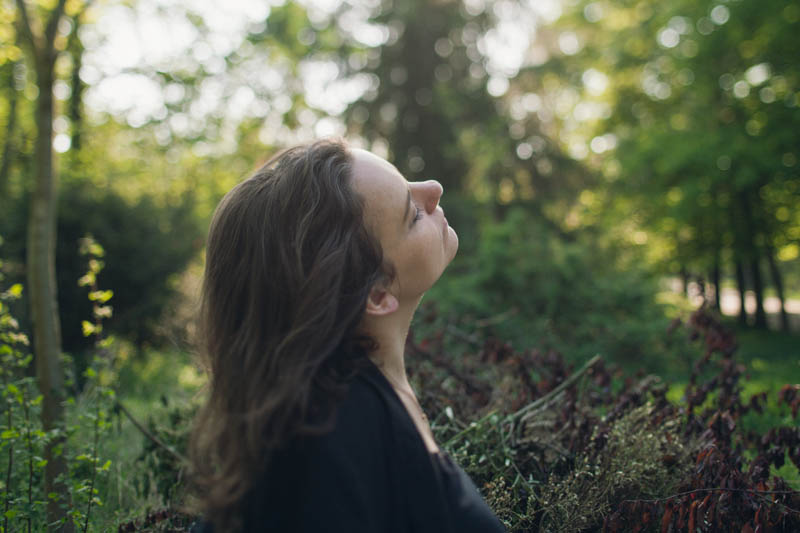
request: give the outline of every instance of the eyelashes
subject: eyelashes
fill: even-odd
[[[416,222],[422,218],[422,210],[419,206],[415,206],[415,211],[416,209],[415,215],[412,221],[412,224]]]

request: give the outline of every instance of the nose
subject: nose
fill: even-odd
[[[419,184],[423,190],[424,203],[426,211],[430,214],[433,213],[436,208],[443,193],[443,187],[437,180],[428,180]]]

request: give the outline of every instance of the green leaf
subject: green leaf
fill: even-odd
[[[89,247],[89,254],[90,254],[96,257],[102,257],[104,254],[104,250],[102,246],[98,243],[96,242],[92,242]]]
[[[101,303],[105,303],[113,297],[113,290],[96,290],[98,291],[93,291],[89,293],[89,300],[94,301]]]
[[[0,439],[4,440],[8,440],[14,438],[19,437],[19,432],[13,429],[7,429],[9,430],[4,430],[0,435]]]
[[[86,320],[81,321],[83,335],[86,337],[90,336],[95,333],[97,328],[96,329],[95,325],[90,322]]]
[[[23,291],[23,287],[21,283],[16,283],[9,288],[6,292],[6,295],[16,299],[21,297]]]

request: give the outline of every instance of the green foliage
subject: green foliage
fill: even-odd
[[[667,386],[654,374],[635,379],[595,358],[574,373],[559,355],[536,350],[516,351],[473,330],[459,330],[458,337],[469,341],[469,347],[455,352],[441,330],[430,332],[409,342],[408,366],[423,407],[430,414],[436,441],[463,466],[510,532],[555,531],[614,531],[658,530],[658,526],[716,531],[733,524],[769,524],[794,530],[800,518],[795,508],[800,496],[795,484],[800,456],[795,451],[800,438],[796,420],[800,399],[797,385],[782,387],[775,409],[773,392],[742,396],[741,368],[732,357],[737,341],[704,308],[692,314],[686,333],[695,340],[699,338],[704,354],[694,346],[686,355],[696,360],[684,398],[670,401]],[[765,410],[774,410],[784,418],[777,427],[753,430],[745,419]]]
[[[8,303],[21,297],[23,287],[16,283],[0,294],[0,395],[2,402],[0,429],[0,455],[8,458],[0,484],[3,509],[3,524],[0,531],[13,531],[25,528],[37,531],[46,529],[45,507],[48,499],[60,497],[57,493],[44,494],[43,485],[44,468],[47,462],[43,457],[46,444],[61,434],[68,438],[60,453],[66,454],[68,469],[64,482],[68,488],[69,500],[60,502],[67,508],[67,517],[77,529],[86,531],[91,520],[92,510],[105,503],[97,487],[98,481],[107,476],[113,462],[102,455],[101,441],[111,426],[110,416],[115,394],[113,389],[114,369],[106,349],[109,344],[108,339],[99,339],[100,321],[108,314],[107,307],[96,302],[109,300],[107,291],[98,291],[96,283],[91,282],[92,294],[96,294],[93,334],[98,352],[83,374],[84,387],[80,394],[67,399],[68,423],[47,433],[41,429],[40,414],[42,398],[34,378],[30,376],[31,355],[28,351],[28,339],[18,328],[17,322],[11,314]],[[97,258],[102,255],[102,248],[91,240],[85,239],[85,253],[90,254],[90,269],[84,279],[95,279],[102,267]],[[69,388],[74,390],[75,379],[70,358],[64,359]],[[85,434],[91,435],[87,442]]]
[[[114,287],[115,315],[105,322],[110,332],[130,340],[140,347],[150,344],[164,342],[164,332],[158,329],[168,305],[176,295],[175,278],[183,270],[202,245],[200,227],[192,213],[193,200],[190,194],[165,203],[150,197],[142,197],[132,205],[110,192],[93,192],[90,186],[79,184],[74,187],[63,191],[60,221],[59,287],[63,287],[60,299],[64,331],[79,332],[75,317],[86,316],[78,306],[87,300],[80,297],[74,281],[80,274],[74,253],[75,244],[84,234],[91,234],[104,244],[106,265],[99,279],[102,285]],[[65,349],[70,348],[67,340],[73,337],[65,335]]]
[[[566,532],[585,530],[601,522],[610,511],[612,505],[626,499],[648,499],[676,492],[676,488],[691,469],[696,443],[686,442],[680,434],[680,422],[678,417],[663,421],[655,428],[651,419],[653,404],[645,404],[631,410],[614,423],[603,437],[596,429],[589,443],[575,459],[573,469],[562,475],[551,475],[542,488],[529,513],[542,513],[540,530]],[[597,442],[604,439],[604,446]]]
[[[458,258],[446,275],[430,292],[425,301],[433,301],[439,312],[439,321],[435,323],[485,323],[484,334],[512,342],[517,347],[536,346],[544,350],[555,349],[572,360],[584,360],[600,352],[619,363],[641,361],[644,347],[666,355],[659,360],[647,359],[646,367],[651,370],[663,370],[665,366],[674,363],[668,355],[664,334],[669,322],[665,309],[654,302],[657,286],[654,277],[636,263],[636,257],[620,246],[605,247],[587,238],[561,239],[520,209],[512,209],[503,222],[483,225],[474,254]]]
[[[202,246],[200,224],[193,212],[194,200],[190,194],[167,201],[148,196],[130,202],[111,190],[98,189],[85,181],[71,181],[61,190],[58,239],[56,252],[59,305],[64,350],[74,355],[81,367],[87,366],[80,353],[90,348],[91,344],[84,335],[84,319],[92,313],[93,299],[107,298],[108,294],[94,294],[87,300],[85,289],[76,282],[85,272],[85,260],[77,251],[81,237],[89,233],[104,244],[103,269],[97,278],[101,285],[114,287],[115,316],[103,317],[108,332],[131,341],[139,347],[162,344],[168,340],[183,342],[183,339],[167,339],[172,332],[164,331],[162,318],[177,294],[176,279]],[[27,201],[18,204],[6,222],[12,225],[8,241],[8,253],[23,264]]]
[[[179,403],[171,404],[166,397],[162,395],[161,400],[164,413],[148,417],[148,431],[159,440],[157,444],[153,439],[144,438],[141,451],[134,461],[136,472],[134,479],[134,484],[140,498],[155,500],[162,506],[169,508],[180,508],[184,503],[186,464],[174,450],[186,451],[191,427],[197,407],[191,403]]]
[[[645,0],[604,5],[587,1],[572,3],[554,27],[576,32],[587,46],[563,63],[560,86],[577,90],[583,99],[608,106],[609,113],[583,126],[585,137],[613,134],[619,141],[617,149],[588,158],[607,177],[606,201],[595,206],[611,227],[624,224],[627,217],[651,234],[651,258],[665,273],[684,268],[710,275],[713,269],[732,269],[737,264],[747,264],[755,292],[761,293],[759,260],[796,257],[796,242],[800,234],[796,195],[799,185],[797,123],[800,117],[798,64],[786,59],[800,54],[796,33],[800,22],[796,9],[779,0],[756,2],[679,1],[657,10]],[[603,76],[607,87],[599,91],[588,82],[595,75]],[[770,267],[773,279],[780,269]]]

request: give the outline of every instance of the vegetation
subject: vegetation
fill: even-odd
[[[451,361],[451,349],[443,354],[441,338],[425,337],[409,348],[416,357],[415,375],[426,409],[442,414],[434,423],[434,432],[448,450],[482,486],[489,501],[510,531],[577,531],[684,530],[755,529],[791,531],[799,524],[797,475],[800,459],[794,451],[800,437],[796,419],[800,399],[798,386],[786,386],[777,394],[775,411],[784,425],[758,431],[741,427],[746,415],[765,412],[767,392],[744,396],[740,379],[743,368],[735,359],[735,339],[706,308],[700,308],[679,330],[700,343],[689,352],[697,358],[683,399],[676,404],[667,400],[668,384],[653,374],[626,375],[595,357],[574,374],[559,354],[534,351],[516,352],[492,339],[466,349],[456,366]],[[786,465],[785,478],[773,474]]]
[[[800,289],[800,181],[797,124],[800,120],[800,7],[778,0],[681,0],[656,7],[646,0],[566,0],[562,2],[483,0],[250,3],[248,12],[211,3],[1,0],[0,10],[0,258],[0,497],[0,531],[61,528],[85,531],[186,529],[193,518],[181,514],[182,447],[203,377],[191,362],[192,321],[204,229],[220,196],[278,147],[324,135],[341,135],[388,158],[410,179],[437,179],[444,184],[443,206],[460,237],[460,254],[423,304],[408,351],[415,382],[440,443],[467,469],[510,530],[712,530],[722,523],[743,531],[798,529],[799,489],[797,422],[800,375],[796,302]],[[702,310],[663,285],[675,276],[707,302]],[[735,290],[738,312],[722,305],[722,288]]]

